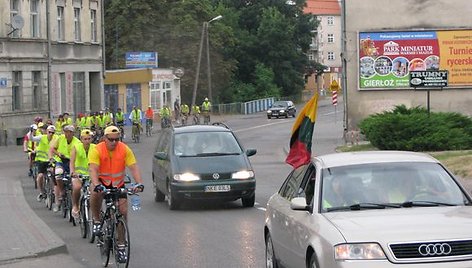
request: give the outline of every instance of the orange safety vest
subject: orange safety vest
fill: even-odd
[[[99,168],[99,177],[104,185],[108,186],[112,185],[114,187],[120,187],[124,185],[126,154],[126,145],[119,141],[117,145],[113,152],[111,157],[104,141],[95,146],[99,154],[100,163]]]

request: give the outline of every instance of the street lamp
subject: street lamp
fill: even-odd
[[[195,105],[196,97],[196,93],[198,86],[199,77],[201,60],[203,47],[203,43],[206,35],[206,45],[207,63],[208,87],[208,96],[211,102],[212,98],[211,73],[210,66],[209,40],[208,29],[209,23],[220,19],[224,17],[221,15],[217,16],[206,22],[203,22],[202,29],[198,58],[195,79],[193,94],[192,99],[192,104],[190,105],[194,106]]]

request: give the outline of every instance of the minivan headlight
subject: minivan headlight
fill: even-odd
[[[251,171],[243,170],[245,171],[240,171],[233,173],[232,174],[232,179],[249,179],[254,177],[254,173],[255,172]]]
[[[280,113],[284,113],[285,111],[286,110],[282,109],[281,108]]]
[[[182,174],[175,174],[173,178],[177,181],[187,181],[185,182],[191,181],[195,181],[200,180],[200,177],[192,173],[184,173]]]
[[[358,244],[342,244],[334,246],[335,252],[335,259],[340,261],[349,260],[368,260],[387,259],[382,249],[379,244],[375,243],[360,243]]]

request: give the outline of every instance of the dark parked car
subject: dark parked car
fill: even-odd
[[[276,101],[267,112],[267,116],[269,120],[273,117],[280,118],[278,117],[283,117],[287,118],[290,116],[295,117],[296,115],[296,107],[295,107],[293,102],[291,101]]]
[[[244,150],[233,132],[223,124],[213,125],[194,125],[163,129],[158,135],[158,140],[153,160],[153,167],[152,176],[156,202],[161,202],[166,199],[171,210],[178,209],[184,199],[215,199],[227,201],[233,201],[241,198],[244,207],[254,207],[256,182],[254,172],[248,157],[256,154],[256,149],[250,149]]]

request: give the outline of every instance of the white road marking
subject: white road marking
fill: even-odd
[[[255,202],[255,208],[262,211],[266,211],[266,208],[261,206],[259,203]]]
[[[252,127],[240,129],[239,130],[235,130],[232,132],[239,132],[251,130],[264,127],[272,125],[287,123],[294,123],[291,121],[284,121],[286,120],[278,122],[266,124]]]

